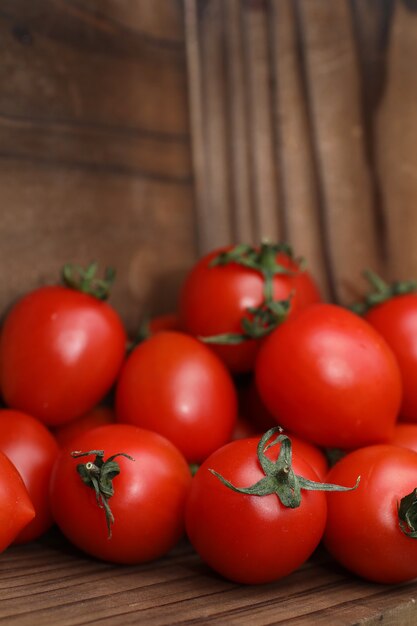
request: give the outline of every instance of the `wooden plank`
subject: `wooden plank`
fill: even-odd
[[[417,52],[417,44],[415,33],[417,22],[417,3],[396,2],[389,35],[387,55],[387,77],[384,93],[376,118],[376,144],[379,179],[383,195],[383,204],[386,223],[387,249],[390,277],[397,279],[417,277],[417,249],[415,243],[415,234],[417,227],[416,199],[417,195],[417,156],[415,144],[417,133],[417,121],[415,104],[417,96],[417,78],[415,70],[415,60]]]
[[[320,211],[320,199],[316,174],[312,137],[303,67],[300,51],[300,34],[292,0],[273,0],[271,4],[270,31],[272,43],[274,78],[273,82],[275,109],[276,140],[278,145],[281,174],[280,182],[282,187],[282,213],[286,236],[298,254],[305,256],[310,270],[317,279],[324,297],[329,297],[329,282],[325,265],[325,254]]]
[[[312,114],[321,195],[324,213],[323,227],[330,262],[328,269],[332,278],[332,294],[344,303],[352,297],[351,283],[357,284],[362,269],[367,266],[378,268],[380,263],[375,224],[372,187],[366,155],[363,118],[361,107],[360,80],[349,3],[345,0],[337,2],[298,0],[296,4],[303,35],[303,53],[307,70],[309,96]]]
[[[8,549],[0,561],[0,620],[15,626],[52,623],[68,626],[103,623],[107,625],[145,623],[150,626],[189,625],[198,623],[258,626],[269,624],[289,624],[296,626],[311,624],[351,626],[355,624],[377,624],[382,620],[390,626],[411,624],[417,615],[417,584],[413,583],[390,587],[373,584],[349,577],[342,569],[330,562],[328,557],[321,549],[299,570],[283,580],[264,585],[242,586],[226,581],[209,570],[193,552],[187,542],[182,542],[166,557],[152,563],[139,566],[116,566],[96,561],[72,549],[55,530],[40,542]]]

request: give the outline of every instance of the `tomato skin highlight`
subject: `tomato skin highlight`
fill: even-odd
[[[19,544],[31,541],[39,537],[52,526],[53,520],[48,498],[50,475],[59,450],[55,439],[43,424],[31,416],[14,410],[0,409],[0,449],[13,463],[23,479],[36,512],[36,516],[19,534],[13,542]]]
[[[194,338],[179,332],[161,331],[137,346],[127,359],[121,371],[116,388],[116,414],[119,422],[133,424],[159,433],[174,443],[189,462],[200,462],[219,447],[230,441],[237,416],[237,395],[230,375],[220,360],[203,344]]]
[[[266,339],[258,355],[255,373],[258,390],[263,401],[280,425],[301,437],[322,446],[346,449],[388,441],[393,432],[394,425],[398,415],[402,393],[400,372],[394,355],[382,336],[369,324],[354,314],[336,305],[317,304],[302,312],[294,319],[284,323]]]
[[[373,582],[392,584],[414,579],[417,575],[417,540],[406,536],[400,529],[397,510],[400,500],[415,489],[417,485],[417,454],[412,451],[389,445],[376,445],[353,451],[339,461],[330,471],[326,481],[351,483],[360,474],[360,483],[357,490],[341,494],[328,493],[328,514],[324,542],[326,547],[335,559],[350,571]]]
[[[255,584],[273,581],[288,575],[306,561],[318,544],[324,531],[326,516],[326,499],[323,492],[302,492],[301,506],[294,509],[284,507],[275,494],[261,497],[233,492],[208,470],[214,469],[238,487],[248,487],[265,476],[258,461],[257,454],[258,437],[233,442],[218,450],[205,461],[194,476],[186,508],[186,529],[192,545],[206,563],[224,577],[238,583]],[[293,454],[293,468],[296,473],[315,481],[319,478],[308,464]],[[276,461],[279,445],[267,450],[267,456]]]
[[[412,422],[417,422],[417,387],[416,383],[417,377],[417,294],[409,294],[396,296],[370,309],[364,317],[384,338],[396,356],[402,377],[403,395],[400,411],[401,419]]]
[[[76,290],[58,286],[40,288],[26,295],[11,309],[4,322],[0,350],[0,376],[4,400],[8,406],[32,415],[46,424],[52,426],[64,423],[80,416],[98,403],[113,384],[124,358],[126,342],[126,334],[117,313],[106,303]]]
[[[184,532],[184,505],[191,481],[190,470],[183,456],[169,441],[155,433],[128,425],[115,424],[100,427],[81,435],[70,444],[80,451],[105,450],[105,461],[109,456],[123,452],[133,457],[134,461],[123,457],[117,457],[120,473],[114,480],[114,494],[108,501],[115,519],[109,540],[104,510],[97,505],[94,489],[83,483],[76,469],[77,464],[84,460],[72,458],[68,447],[62,450],[55,465],[51,482],[51,504],[54,517],[61,530],[72,543],[90,555],[111,562],[129,564],[146,562],[162,556],[174,546]],[[94,455],[84,459],[93,461]]]
[[[29,496],[28,492],[20,475],[16,468],[6,455],[0,452],[0,552],[2,552],[14,541],[20,532],[32,521],[35,516],[35,510]]]
[[[223,252],[230,250],[232,245],[212,251],[201,259],[188,274],[182,288],[179,304],[179,312],[181,327],[194,336],[205,337],[226,333],[242,333],[241,320],[248,315],[247,311],[248,307],[257,307],[264,301],[264,279],[260,272],[235,263],[219,266],[209,266],[213,259]],[[321,299],[318,289],[311,275],[306,271],[300,271],[298,264],[283,253],[279,253],[276,261],[295,273],[290,275],[280,274],[275,275],[273,281],[273,296],[275,300],[285,300],[293,293],[290,316]],[[220,357],[232,372],[243,372],[252,370],[260,341],[250,340],[238,345],[231,346],[210,344],[210,348]]]

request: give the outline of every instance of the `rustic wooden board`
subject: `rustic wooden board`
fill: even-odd
[[[265,585],[243,586],[228,582],[215,574],[199,560],[185,540],[170,555],[153,563],[140,566],[117,566],[100,562],[78,553],[56,532],[51,532],[43,541],[8,549],[0,559],[0,621],[12,626],[42,626],[48,624],[67,626],[102,624],[111,625],[143,623],[149,626],[163,626],[203,624],[242,626],[256,626],[278,624],[305,626],[315,623],[325,626],[350,626],[361,624],[369,626],[383,622],[387,626],[410,626],[417,621],[417,583],[411,583],[390,588],[350,578],[320,549],[306,565],[282,581]]]

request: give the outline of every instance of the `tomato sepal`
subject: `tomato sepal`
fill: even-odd
[[[249,487],[237,487],[216,471],[209,467],[209,471],[221,481],[225,486],[238,493],[263,497],[272,494],[276,494],[282,505],[291,508],[298,508],[301,503],[301,490],[316,491],[350,491],[357,488],[361,479],[358,477],[355,485],[351,487],[313,481],[295,474],[292,468],[292,448],[291,439],[286,435],[280,434],[284,430],[279,426],[270,429],[262,436],[258,444],[257,451],[258,460],[265,474],[263,478]],[[265,455],[265,451],[279,443],[281,446],[277,460],[273,462]],[[267,443],[274,435],[279,435],[272,441]]]
[[[123,456],[134,462],[134,458],[125,453],[116,453],[104,461],[104,450],[93,450],[88,452],[74,451],[70,453],[73,458],[95,455],[95,459],[86,463],[80,463],[76,466],[76,470],[80,476],[83,483],[95,491],[96,501],[99,507],[104,509],[105,513],[108,532],[108,539],[111,539],[112,533],[112,525],[114,522],[114,517],[108,501],[114,494],[113,480],[120,472],[120,466],[114,459],[119,456]]]
[[[70,263],[64,265],[61,272],[61,277],[62,281],[65,286],[82,292],[92,296],[100,300],[107,300],[110,295],[110,290],[116,276],[115,269],[111,267],[106,268],[102,279],[95,277],[99,265],[95,262],[91,262],[86,268]]]
[[[406,281],[395,281],[391,283],[385,282],[378,274],[367,268],[362,274],[369,284],[371,288],[369,292],[364,296],[363,301],[352,304],[348,309],[360,315],[364,315],[372,308],[397,296],[404,295],[417,291],[417,281],[412,280]]]
[[[402,532],[408,537],[415,539],[417,539],[417,488],[402,498],[398,506],[399,525]]]

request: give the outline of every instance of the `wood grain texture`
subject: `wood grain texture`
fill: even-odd
[[[305,566],[282,581],[265,585],[243,587],[220,578],[206,567],[184,541],[170,555],[151,564],[123,567],[98,562],[73,550],[58,533],[52,532],[42,542],[9,549],[2,556],[0,567],[0,621],[15,626],[58,624],[62,626],[80,626],[86,624],[133,624],[142,623],[152,626],[204,624],[223,624],[257,626],[269,624],[288,624],[299,626],[310,624],[350,626],[357,624],[379,624],[383,613],[385,625],[410,625],[417,615],[417,587],[414,583],[390,588],[348,578],[343,570],[330,563],[325,553],[319,551]]]
[[[45,282],[56,282],[60,265],[69,260],[85,264],[95,258],[101,265],[114,265],[118,274],[112,302],[120,312],[129,330],[134,331],[143,312],[167,311],[175,307],[178,288],[184,274],[195,258],[192,170],[189,138],[186,84],[187,77],[182,3],[162,1],[139,3],[89,0],[88,2],[40,0],[35,3],[6,1],[0,7],[0,52],[2,59],[0,70],[0,182],[3,217],[0,226],[1,254],[4,276],[0,298],[0,310],[4,311],[18,295]]]
[[[414,51],[411,34],[415,18],[414,1],[394,0],[316,0],[258,0],[224,3],[216,9],[214,0],[190,2],[198,23],[193,33],[186,27],[186,38],[193,41],[193,53],[188,55],[191,119],[198,209],[204,205],[204,223],[209,224],[210,234],[201,249],[244,238],[256,242],[261,236],[286,238],[307,257],[325,295],[345,303],[357,297],[360,288],[360,273],[366,266],[387,274],[398,274],[400,266],[417,275],[417,258],[399,243],[407,240],[407,224],[412,223],[411,210],[398,209],[397,189],[404,187],[403,205],[413,206],[416,196],[412,173],[408,184],[396,175],[401,165],[394,157],[397,136],[408,162],[413,161],[412,149],[404,145],[414,135],[403,130],[412,113],[414,78],[411,74]],[[213,177],[210,171],[214,162],[221,171],[214,204],[212,198]],[[205,47],[203,34],[209,23],[218,34],[211,38],[210,55]],[[206,63],[216,55],[224,63],[214,78],[215,66]],[[208,110],[206,102],[207,90],[211,90],[217,106]],[[205,140],[212,133],[216,134],[218,143]],[[221,214],[219,230],[213,225]]]

